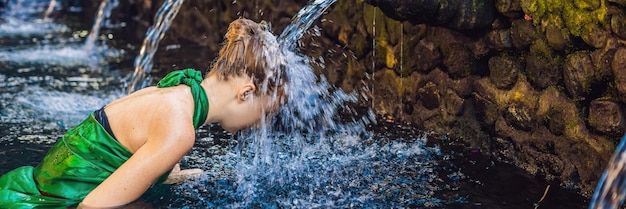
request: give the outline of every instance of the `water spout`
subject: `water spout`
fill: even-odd
[[[618,146],[599,182],[590,203],[589,209],[619,209],[623,203],[626,197],[626,135],[625,135]]]
[[[404,106],[404,102],[403,100],[405,93],[405,89],[403,83],[404,78],[403,77],[404,72],[405,74],[403,67],[403,59],[404,51],[403,47],[404,37],[404,24],[405,23],[401,22],[400,33],[400,61],[399,65],[400,73],[400,88],[401,90],[399,94],[398,94],[400,98],[400,117],[403,117]]]
[[[296,48],[298,40],[303,36],[305,31],[310,28],[314,20],[316,20],[337,0],[314,0],[302,8],[292,19],[292,23],[286,27],[278,38],[280,44],[284,49],[292,51]]]
[[[372,96],[372,102],[371,107],[375,107],[374,91],[375,91],[374,85],[375,81],[376,57],[376,14],[377,8],[373,7],[374,13],[372,23],[372,71],[370,76],[371,82],[371,88],[369,89]]]
[[[52,12],[56,6],[56,0],[51,0],[47,9],[44,14],[44,22],[47,22],[48,21],[50,16]]]
[[[154,25],[148,29],[138,56],[136,57],[134,62],[135,70],[127,89],[127,92],[130,93],[148,86],[150,82],[149,74],[152,69],[152,59],[158,48],[158,44],[163,37],[165,33],[169,28],[173,20],[176,16],[185,0],[166,0],[156,13],[154,21]]]
[[[112,9],[113,9],[118,6],[119,2],[118,0],[103,0],[100,5],[93,25],[91,30],[86,40],[85,41],[85,50],[88,51],[94,50],[93,49],[95,45],[95,42],[100,33],[100,30],[102,26],[103,21],[105,18],[109,19]]]

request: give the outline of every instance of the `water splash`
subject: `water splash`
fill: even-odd
[[[31,19],[36,18],[49,7],[49,0],[31,0],[27,1],[23,0],[7,0],[6,3],[6,12],[5,16],[10,17],[21,19]]]
[[[291,139],[285,136],[281,142],[273,138],[270,147],[282,149],[266,162],[258,162],[259,168],[253,167],[252,156],[241,156],[239,151],[233,151],[231,146],[220,146],[219,136],[211,136],[203,138],[201,143],[202,151],[195,152],[185,161],[194,161],[207,166],[205,176],[195,181],[186,183],[175,189],[177,194],[170,206],[177,207],[184,205],[190,207],[214,208],[218,207],[233,208],[340,208],[348,207],[363,208],[419,208],[438,207],[455,200],[441,200],[435,193],[441,189],[437,182],[444,181],[437,176],[437,169],[441,154],[437,148],[423,146],[426,138],[412,129],[395,129],[393,133],[378,132],[367,137],[331,135],[322,138],[299,135],[297,139]],[[310,140],[317,139],[324,142],[309,142],[298,144],[303,138]],[[250,143],[240,139],[238,143]],[[206,154],[208,150],[216,155]]]
[[[303,7],[292,19],[292,23],[286,27],[278,38],[280,45],[287,50],[291,51],[295,50],[298,42],[302,37],[307,29],[308,30],[315,20],[316,20],[337,0],[314,0],[308,4]]]
[[[429,207],[440,205],[442,201],[434,197],[436,173],[434,169],[437,164],[433,157],[438,155],[438,149],[425,147],[425,137],[413,135],[410,139],[392,138],[385,134],[376,135],[366,130],[367,125],[374,123],[375,117],[371,109],[359,113],[349,105],[360,100],[357,93],[347,93],[330,85],[324,77],[316,75],[311,66],[313,59],[305,57],[295,52],[294,44],[333,1],[314,1],[303,9],[277,40],[283,49],[279,56],[273,56],[271,65],[284,64],[288,79],[287,87],[288,101],[274,116],[262,119],[263,125],[257,129],[243,131],[238,135],[235,150],[222,155],[231,160],[225,160],[229,172],[207,173],[201,187],[196,183],[188,183],[180,187],[179,194],[188,195],[191,202],[184,203],[199,207],[272,208],[380,207],[387,208],[416,206]],[[273,46],[265,50],[275,50]],[[274,52],[263,52],[270,55]]]
[[[94,47],[97,38],[100,34],[100,30],[103,24],[105,19],[109,19],[112,10],[118,6],[119,2],[118,0],[103,0],[100,5],[90,32],[89,35],[85,41],[85,45],[84,47],[87,52],[92,51]]]
[[[0,107],[0,123],[11,124],[18,123],[21,121],[42,121],[58,123],[64,127],[71,127],[78,124],[81,121],[93,110],[121,97],[121,90],[112,88],[117,84],[111,81],[120,80],[113,76],[105,77],[101,74],[97,73],[93,74],[78,74],[61,78],[57,77],[54,73],[48,72],[44,75],[37,72],[28,72],[29,69],[14,69],[12,74],[10,71],[7,77],[4,73],[0,75],[0,88],[4,90],[0,92]],[[31,74],[29,76],[20,74]]]
[[[626,134],[622,139],[610,161],[598,184],[591,202],[589,209],[619,209],[623,203],[626,197]]]
[[[17,36],[24,37],[41,35],[45,35],[53,33],[62,33],[69,32],[69,28],[64,25],[53,23],[48,21],[49,11],[51,12],[55,6],[55,0],[49,3],[46,1],[34,1],[8,0],[5,6],[6,12],[2,13],[0,25],[0,36]],[[43,20],[38,16],[45,12]]]
[[[136,57],[134,62],[135,70],[127,89],[127,92],[130,93],[143,88],[149,85],[151,81],[149,74],[152,69],[152,59],[158,48],[158,45],[164,34],[169,28],[173,20],[176,16],[185,0],[166,0],[158,10],[154,20],[154,25],[148,29],[138,56]]]
[[[24,20],[13,17],[3,17],[3,21],[0,25],[0,36],[18,36],[22,37],[35,36],[39,36],[56,33],[57,34],[69,32],[70,30],[67,26],[60,24],[54,23],[49,21],[37,20]]]
[[[42,45],[37,47],[25,48],[0,48],[0,62],[26,64],[41,64],[63,66],[67,67],[78,66],[87,66],[93,69],[98,69],[112,59],[120,57],[125,53],[123,50],[112,49],[105,46],[99,47],[93,50],[95,53],[86,53],[82,45],[64,45],[58,46]]]
[[[81,38],[87,36],[87,31],[73,32],[72,37],[64,38],[59,36],[69,35],[70,30],[67,26],[55,23],[49,19],[49,15],[57,6],[56,0],[48,1],[34,0],[36,1],[27,1],[16,0],[8,2],[9,11],[2,17],[3,21],[0,25],[0,36],[5,36],[10,37],[5,40],[7,46],[0,47],[0,61],[19,65],[40,64],[58,66],[88,66],[93,69],[101,68],[105,64],[112,59],[121,57],[125,51],[108,48],[107,46],[95,46],[95,38],[99,33],[102,20],[110,15],[111,10],[117,6],[119,0],[106,0],[101,3],[97,18],[87,40],[83,45],[77,46],[76,43]],[[43,15],[43,19],[39,18],[32,18],[31,16],[39,17]],[[31,14],[29,15],[17,15],[19,14]]]

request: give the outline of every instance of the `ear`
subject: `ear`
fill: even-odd
[[[240,102],[244,102],[251,99],[252,98],[255,91],[255,85],[251,83],[246,83],[246,84],[242,86],[239,90],[237,94],[237,101]]]

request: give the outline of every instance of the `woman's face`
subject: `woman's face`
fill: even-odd
[[[276,99],[272,99],[267,96],[251,96],[253,97],[239,104],[238,103],[238,107],[233,107],[229,117],[224,119],[221,123],[222,128],[231,133],[234,133],[240,130],[260,125],[261,119],[266,116],[266,115],[277,111],[280,106],[277,102],[272,102]]]

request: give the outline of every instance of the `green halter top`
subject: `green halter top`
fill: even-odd
[[[198,71],[190,68],[186,68],[188,69],[173,71],[166,75],[157,85],[160,88],[170,87],[179,85],[184,84],[190,87],[192,95],[194,99],[194,114],[193,118],[194,128],[197,129],[204,123],[207,117],[209,108],[209,103],[205,91],[200,84],[202,80],[202,74]]]

